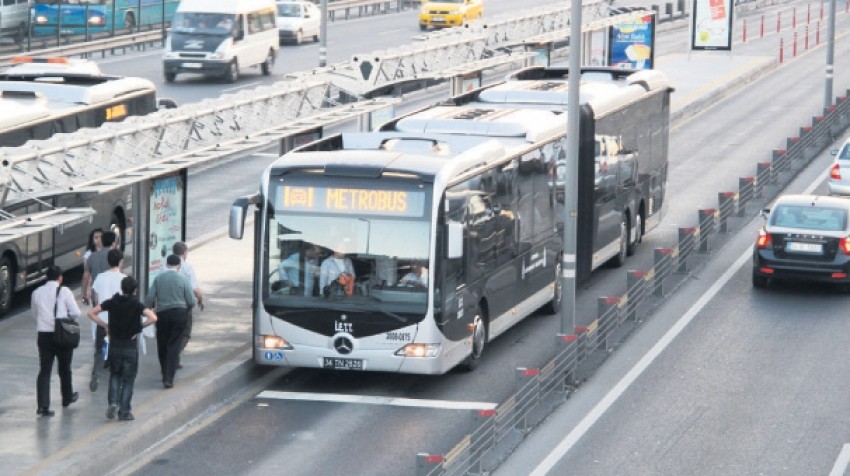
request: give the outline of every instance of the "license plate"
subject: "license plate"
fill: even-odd
[[[198,69],[202,68],[202,64],[200,63],[182,63],[182,67],[187,68]]]
[[[812,253],[822,253],[823,249],[821,244],[814,243],[810,243],[788,242],[786,246],[786,250],[791,252]]]
[[[327,369],[346,370],[363,370],[363,359],[333,358],[323,357],[323,367]]]
[[[432,22],[443,22],[445,21],[445,17],[441,16],[432,16],[431,18]]]

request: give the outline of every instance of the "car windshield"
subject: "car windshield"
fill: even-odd
[[[301,6],[297,4],[285,3],[277,3],[278,16],[283,17],[301,17]]]
[[[188,33],[196,33],[216,35],[230,35],[233,30],[235,22],[235,15],[231,14],[199,13],[195,12],[180,12],[175,14],[173,21],[174,29],[181,32]]]
[[[770,224],[778,227],[824,231],[841,231],[846,229],[847,221],[847,210],[839,208],[815,207],[807,205],[789,205],[778,205],[773,212]]]

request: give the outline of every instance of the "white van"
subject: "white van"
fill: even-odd
[[[279,35],[275,20],[276,6],[273,0],[181,0],[172,21],[171,31],[166,42],[163,61],[165,81],[172,82],[178,73],[196,73],[224,77],[229,83],[238,80],[240,68],[260,66],[263,75],[270,74],[279,50]]]
[[[10,36],[15,43],[21,43],[26,37],[26,29],[27,19],[30,9],[29,0],[3,0],[0,6],[0,36]]]

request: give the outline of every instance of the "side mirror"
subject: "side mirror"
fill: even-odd
[[[231,239],[241,240],[244,234],[244,227],[247,210],[248,205],[258,201],[258,195],[242,197],[235,200],[231,206],[229,220],[229,235]]]
[[[832,149],[830,152],[832,156],[836,156],[838,153],[838,149]]]
[[[460,223],[447,223],[447,259],[454,259],[463,257],[463,225]]]
[[[161,98],[157,100],[157,109],[173,109],[178,107],[177,103],[174,99],[166,98]]]
[[[770,212],[770,210],[769,208],[765,208],[761,210],[760,215],[760,216],[766,220],[767,219]]]

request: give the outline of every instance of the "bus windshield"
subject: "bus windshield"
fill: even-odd
[[[263,286],[264,304],[268,313],[279,314],[294,309],[343,309],[351,311],[375,312],[393,315],[397,313],[423,315],[426,310],[429,280],[428,262],[430,238],[430,224],[426,210],[426,192],[420,189],[371,190],[346,188],[281,186],[271,194],[277,204],[284,205],[268,214],[265,257],[266,281]],[[343,204],[350,209],[360,207],[357,213],[342,215],[334,208]],[[295,202],[304,198],[295,196],[304,191],[311,196],[300,205]]]

